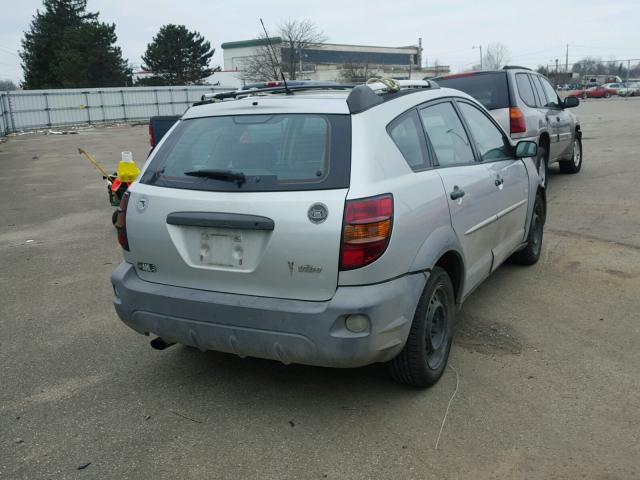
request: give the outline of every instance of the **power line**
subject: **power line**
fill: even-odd
[[[2,46],[0,46],[0,51],[2,51],[2,53],[5,53],[13,55],[19,58],[20,58],[18,54],[14,51]]]

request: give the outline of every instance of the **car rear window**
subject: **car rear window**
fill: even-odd
[[[344,188],[349,187],[351,138],[351,121],[349,115],[287,114],[269,115],[245,115],[210,117],[188,119],[180,122],[159,149],[140,181],[149,184],[167,187],[215,191],[269,191]],[[244,183],[203,176],[187,176],[186,172],[208,171],[212,170],[244,175]]]
[[[483,106],[489,110],[507,108],[510,106],[507,78],[505,71],[492,73],[482,73],[460,76],[442,77],[435,80],[439,85],[443,87],[458,89],[470,95],[480,102]]]

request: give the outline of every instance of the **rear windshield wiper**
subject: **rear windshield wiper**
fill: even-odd
[[[246,182],[246,176],[241,172],[234,172],[229,170],[207,169],[203,169],[201,170],[187,171],[183,174],[190,176],[208,178],[219,180],[232,182],[236,182],[239,187]]]

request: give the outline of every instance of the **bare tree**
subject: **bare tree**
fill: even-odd
[[[277,42],[273,37],[271,38],[275,52],[275,56],[267,43],[265,34],[259,35],[259,39],[265,40],[264,44],[259,46],[256,50],[255,55],[246,59],[243,66],[243,78],[256,81],[280,78],[279,69],[280,65],[289,80],[295,80],[304,58],[304,50],[314,47],[326,41],[326,35],[319,29],[315,23],[308,19],[302,20],[293,20],[289,19],[279,24],[278,31],[281,41]]]
[[[483,60],[483,68],[489,70],[499,69],[509,62],[509,49],[505,44],[498,42],[488,44]]]
[[[263,81],[280,79],[278,56],[280,55],[279,50],[279,45],[272,50],[266,42],[266,38],[263,34],[259,36],[259,40],[264,40],[265,44],[261,45],[255,49],[254,55],[243,59],[243,63],[241,67],[242,73],[242,79],[250,81]]]
[[[0,80],[0,92],[3,91],[8,91],[15,90],[18,88],[17,87],[12,81],[7,79],[8,80]]]
[[[368,63],[346,62],[342,67],[339,77],[341,81],[350,83],[353,82],[366,82],[370,76],[371,70]]]

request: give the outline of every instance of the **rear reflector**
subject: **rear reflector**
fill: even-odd
[[[522,133],[526,132],[526,125],[524,116],[521,110],[517,107],[510,107],[509,116],[510,114],[510,133],[513,134],[518,133]]]
[[[446,75],[440,78],[444,79],[449,79],[467,77],[472,76],[476,74],[476,72],[465,72],[461,73],[448,75]]]
[[[126,213],[130,194],[127,190],[122,197],[118,211],[115,226],[117,233],[118,242],[124,250],[129,251],[128,238],[126,228]]]
[[[148,129],[149,138],[149,142],[151,147],[155,147],[155,141],[153,129],[151,124],[150,122]]]
[[[393,219],[393,197],[389,194],[365,199],[348,200],[345,205],[345,211],[342,235],[342,242],[340,258],[340,270],[349,270],[362,267],[371,263],[381,256],[387,248],[391,234]]]

